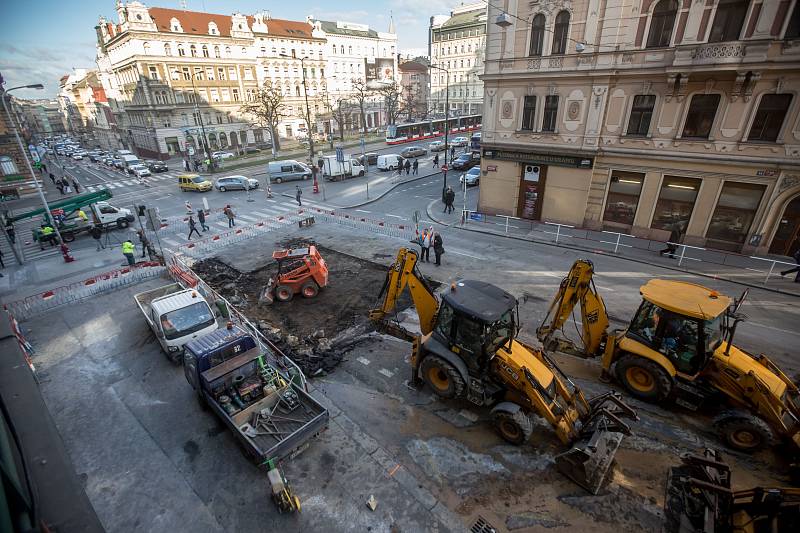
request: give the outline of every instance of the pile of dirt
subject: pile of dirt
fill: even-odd
[[[375,305],[385,278],[389,261],[384,264],[374,263],[315,244],[329,268],[329,285],[321,290],[315,298],[307,299],[298,294],[289,302],[275,302],[271,305],[259,304],[260,293],[277,271],[277,264],[270,256],[266,264],[252,271],[242,272],[216,258],[206,259],[195,264],[193,268],[206,282],[219,292],[260,328],[265,335],[300,366],[307,375],[314,376],[330,372],[341,362],[342,356],[357,340],[356,332],[362,332],[368,321],[368,313]],[[280,243],[280,247],[297,248],[308,246],[312,241],[292,240]]]

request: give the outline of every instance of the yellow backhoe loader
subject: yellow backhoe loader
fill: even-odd
[[[593,282],[594,267],[590,260],[577,260],[563,280],[543,322],[537,330],[537,336],[547,351],[559,351],[584,357],[602,357],[602,379],[611,379],[612,374],[634,397],[657,403],[670,401],[694,411],[704,403],[716,402],[726,407],[715,417],[714,424],[722,439],[733,448],[749,453],[772,444],[776,436],[787,439],[800,447],[800,396],[797,385],[764,355],[752,355],[733,345],[733,338],[738,324],[747,318],[739,310],[747,295],[735,300],[700,285],[681,281],[653,279],[639,288],[643,301],[627,328],[608,332],[609,320],[604,303]],[[580,345],[565,336],[563,329],[577,305],[581,309]]]
[[[417,253],[402,247],[389,270],[380,297],[380,306],[370,312],[370,318],[379,330],[413,343],[411,360],[412,384],[426,384],[439,396],[446,399],[465,399],[477,405],[491,408],[495,427],[501,437],[513,444],[523,444],[533,432],[532,415],[540,415],[552,425],[559,439],[572,448],[556,457],[556,465],[560,471],[594,494],[598,492],[606,476],[624,434],[630,434],[629,426],[620,418],[637,419],[635,412],[615,393],[607,393],[588,399],[548,356],[516,338],[519,327],[517,298],[499,288],[481,281],[462,280],[453,284],[438,298],[417,270]],[[419,319],[421,335],[412,333],[393,320],[395,305],[407,286]]]

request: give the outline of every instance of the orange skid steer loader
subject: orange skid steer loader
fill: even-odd
[[[326,263],[313,244],[305,248],[278,250],[274,251],[272,256],[277,262],[278,270],[275,276],[270,279],[260,295],[259,302],[266,305],[272,304],[275,299],[284,302],[288,302],[298,293],[307,298],[316,297],[320,289],[327,286],[329,273]]]

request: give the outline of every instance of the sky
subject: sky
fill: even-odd
[[[45,90],[18,90],[13,93],[20,98],[48,98],[57,95],[59,79],[73,68],[95,68],[95,45],[96,41],[94,28],[101,14],[111,21],[118,22],[115,10],[115,0],[81,0],[68,2],[61,0],[4,1],[0,16],[0,71],[5,81],[5,89],[20,85],[43,83]],[[430,16],[437,14],[448,14],[453,7],[462,4],[461,0],[294,0],[290,2],[274,2],[262,0],[186,0],[189,10],[226,14],[238,11],[247,14],[269,9],[273,17],[294,20],[304,20],[309,15],[325,20],[342,20],[366,24],[379,31],[388,31],[390,12],[393,17],[398,37],[398,51],[427,49],[427,30]],[[144,1],[145,5],[181,9],[179,0]]]

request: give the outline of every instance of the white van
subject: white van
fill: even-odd
[[[394,170],[401,167],[399,166],[403,163],[403,159],[400,155],[396,154],[387,154],[383,155],[379,155],[377,161],[377,168],[380,170]]]

